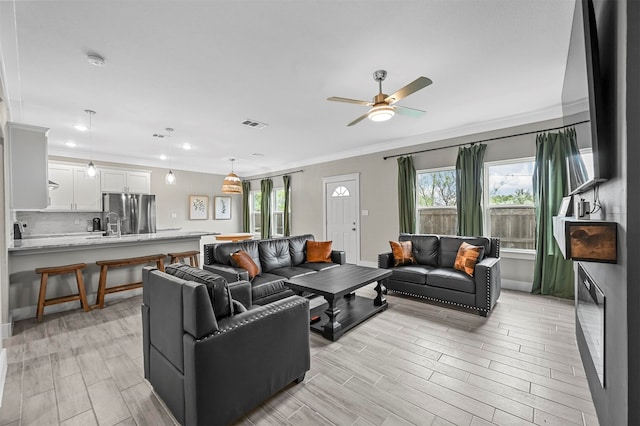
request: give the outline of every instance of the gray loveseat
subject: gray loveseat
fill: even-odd
[[[293,291],[287,288],[284,284],[285,279],[312,273],[346,263],[346,256],[344,251],[333,250],[331,254],[332,263],[315,263],[307,262],[306,253],[306,241],[316,239],[310,234],[289,237],[259,240],[253,240],[230,243],[208,244],[204,246],[204,262],[203,269],[220,275],[230,283],[249,279],[248,272],[244,269],[232,265],[230,255],[240,250],[247,252],[259,268],[259,273],[251,281],[252,296],[253,304],[263,305],[279,299],[293,295]]]
[[[229,284],[221,277],[182,264],[166,266],[167,272],[173,270],[174,276],[151,267],[143,268],[143,300],[142,311],[143,335],[144,375],[178,421],[185,425],[218,425],[229,424],[292,382],[301,382],[310,366],[309,329],[309,305],[306,297],[292,296],[261,306],[252,306],[250,284],[245,281]]]
[[[417,263],[408,265],[394,266],[395,263],[392,252],[378,254],[378,268],[392,269],[392,274],[384,284],[388,290],[476,310],[482,316],[486,316],[494,306],[500,294],[500,241],[496,238],[426,235],[416,234],[400,234],[399,241],[411,241],[413,253]],[[454,269],[454,264],[459,247],[464,242],[476,246],[483,246],[483,252],[475,266],[473,278],[464,272]]]

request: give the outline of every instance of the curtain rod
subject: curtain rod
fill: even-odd
[[[270,178],[283,176],[296,173],[301,173],[305,171],[302,169],[298,170],[285,173],[268,176],[256,178],[248,179],[244,179],[244,181],[255,181],[265,179],[270,179]]]
[[[517,134],[490,138],[478,141],[461,143],[453,145],[446,146],[435,148],[426,149],[402,154],[396,154],[383,157],[384,160],[391,158],[399,157],[438,150],[467,145],[473,145],[477,143],[480,143],[498,140],[508,138],[521,136],[531,134],[561,129],[589,122],[591,120],[585,120],[571,124],[540,130],[525,132]]]

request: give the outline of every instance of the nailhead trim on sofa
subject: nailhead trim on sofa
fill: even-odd
[[[247,319],[237,323],[232,326],[223,328],[216,331],[208,335],[196,340],[197,341],[203,341],[211,337],[225,333],[245,325],[253,322],[259,319],[276,313],[287,309],[294,306],[302,304],[306,302],[306,300],[302,298],[296,298],[296,299],[285,304],[280,304],[277,306],[272,306],[268,309],[258,314],[254,315]]]

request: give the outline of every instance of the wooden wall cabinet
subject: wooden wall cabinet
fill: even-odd
[[[569,259],[577,261],[584,261],[610,263],[617,263],[617,223],[615,222],[588,220],[581,220],[571,217],[553,217],[553,231],[554,237],[565,259]]]

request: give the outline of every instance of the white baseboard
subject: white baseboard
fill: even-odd
[[[37,313],[37,305],[13,309],[11,312],[14,321],[31,318],[35,318]],[[81,306],[79,301],[72,301],[49,306],[45,307],[44,315],[71,310],[77,309]],[[142,288],[131,290],[124,292],[113,293],[105,295],[105,301],[121,300],[137,296],[142,294]],[[89,305],[93,305],[96,299],[96,293],[91,294],[87,294],[87,298]]]
[[[361,260],[357,262],[357,265],[360,266],[370,267],[377,268],[378,266],[377,262],[367,261],[366,261]]]
[[[517,291],[530,292],[532,287],[532,283],[528,282],[512,280],[501,278],[501,288],[504,289],[513,290]]]
[[[2,405],[3,394],[7,371],[8,367],[7,360],[7,352],[4,347],[0,352],[0,408]]]
[[[1,324],[0,325],[0,341],[4,339],[12,336],[12,328],[13,324],[12,317],[10,314],[9,323]]]

